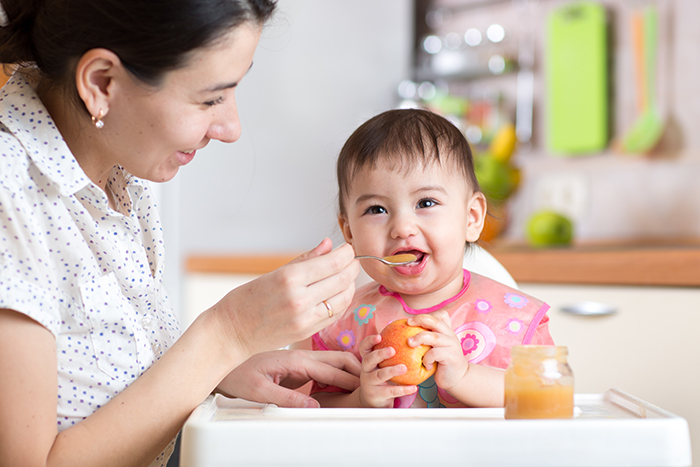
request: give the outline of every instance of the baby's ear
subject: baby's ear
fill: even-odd
[[[352,241],[353,239],[349,223],[346,217],[339,215],[338,218],[338,224],[346,242],[352,245]]]
[[[472,196],[468,203],[466,237],[466,241],[472,243],[477,241],[483,229],[487,210],[487,202],[484,194],[480,192],[476,192]]]

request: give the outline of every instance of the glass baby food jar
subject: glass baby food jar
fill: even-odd
[[[553,419],[572,418],[574,407],[574,382],[573,373],[567,361],[568,351],[566,347],[554,346],[523,345],[511,347],[511,361],[505,373],[505,419]]]

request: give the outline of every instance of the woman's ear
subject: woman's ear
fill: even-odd
[[[114,89],[114,78],[119,74],[123,67],[119,58],[116,54],[109,50],[101,48],[96,48],[88,51],[81,57],[76,68],[76,85],[78,93],[92,117],[100,115],[103,117],[108,113]]]
[[[338,224],[346,242],[352,245],[353,238],[351,230],[349,224],[346,217],[339,215],[338,218]]]
[[[477,241],[483,229],[487,210],[487,202],[483,193],[479,192],[475,192],[469,201],[467,209],[468,209],[466,236],[466,241],[472,243]]]

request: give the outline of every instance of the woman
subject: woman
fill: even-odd
[[[351,300],[359,267],[349,244],[334,250],[328,239],[292,263],[233,291],[204,313],[181,335],[162,286],[163,250],[160,222],[147,181],[168,181],[212,139],[234,143],[241,133],[233,91],[251,66],[262,25],[275,8],[271,0],[1,0],[0,62],[21,66],[0,93],[0,429],[0,465],[164,465],[172,448],[172,442],[190,412],[212,391],[288,406],[318,406],[311,398],[292,390],[310,380],[355,389],[360,364],[342,354],[272,351],[305,338],[336,320]]]

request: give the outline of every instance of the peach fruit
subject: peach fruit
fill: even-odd
[[[408,345],[408,338],[424,331],[429,331],[421,326],[409,326],[406,319],[400,319],[390,323],[382,330],[380,334],[382,338],[381,342],[374,347],[374,350],[391,346],[397,351],[394,356],[379,363],[380,368],[402,364],[406,365],[407,371],[405,374],[393,377],[391,381],[400,385],[416,385],[421,383],[434,374],[437,368],[437,364],[434,364],[432,370],[427,370],[423,363],[423,356],[431,347],[424,344],[414,348]]]

